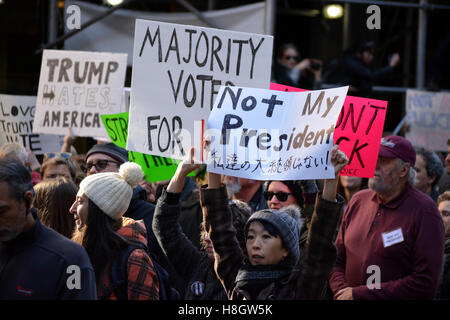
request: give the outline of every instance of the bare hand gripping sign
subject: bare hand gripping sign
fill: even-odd
[[[142,20],[136,20],[130,110],[130,122],[127,149],[144,153],[180,159],[184,158],[189,147],[193,145],[200,149],[201,137],[200,123],[202,119],[206,120],[213,106],[216,96],[221,85],[235,85],[268,88],[270,84],[270,77],[273,41],[273,37],[262,35]]]
[[[68,127],[72,128],[73,134],[79,136],[104,137],[108,136],[100,118],[100,114],[109,114],[121,112],[122,94],[126,69],[127,54],[120,54],[76,51],[44,50],[42,61],[36,109],[36,114],[34,132],[39,133],[66,134]]]
[[[207,134],[211,140],[209,150],[207,171],[233,176],[262,180],[274,179],[281,180],[320,179],[334,177],[334,171],[330,158],[330,151],[333,145],[333,134],[336,122],[346,97],[348,87],[330,89],[305,92],[279,92],[263,89],[236,87],[221,87],[214,108],[209,117]]]

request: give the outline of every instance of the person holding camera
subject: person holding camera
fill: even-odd
[[[278,53],[276,61],[273,65],[272,76],[272,82],[294,87],[311,90],[321,89],[320,88],[322,77],[322,62],[319,60],[307,58],[300,61],[300,56],[298,48],[293,43],[286,43],[281,46]]]

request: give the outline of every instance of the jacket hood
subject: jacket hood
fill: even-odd
[[[147,231],[144,223],[141,219],[137,221],[130,218],[123,217],[122,222],[123,226],[116,232],[123,237],[128,241],[139,245],[143,245],[147,248],[148,247],[147,238]]]

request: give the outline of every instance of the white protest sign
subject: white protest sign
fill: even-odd
[[[331,164],[330,153],[333,143],[334,128],[347,94],[348,87],[302,92],[280,92],[263,89],[230,87],[221,87],[213,109],[208,120],[208,129],[206,134],[211,140],[207,162],[207,171],[215,173],[258,180],[297,180],[334,178],[334,169]]]
[[[15,142],[29,149],[38,155],[48,152],[60,152],[63,142],[63,136],[40,134],[33,134],[33,124],[35,113],[36,96],[24,96],[0,94],[0,144],[1,146],[7,143]]]
[[[125,78],[127,55],[123,54],[54,50],[44,50],[42,61],[36,108],[34,133],[66,134],[68,127],[72,128],[73,134],[77,136],[92,137],[107,137],[107,133],[100,118],[100,114],[111,114],[120,112],[123,99],[123,90]]]
[[[406,134],[406,138],[415,146],[422,147],[435,151],[447,151],[447,141],[450,136],[450,93],[444,93],[430,92],[415,90],[407,90],[406,104],[407,120],[409,126],[409,130]]]
[[[270,83],[273,37],[264,35],[220,30],[216,29],[142,20],[136,20],[128,138],[127,143],[127,150],[179,159],[183,159],[192,145],[200,147],[202,139],[202,119],[206,122],[218,91],[221,85],[235,85],[262,88],[269,88]]]

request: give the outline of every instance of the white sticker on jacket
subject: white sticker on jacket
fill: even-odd
[[[382,233],[382,236],[383,244],[385,248],[393,245],[399,243],[403,242],[404,240],[401,228],[398,228],[398,229],[388,232]]]

